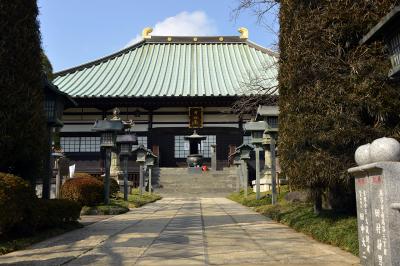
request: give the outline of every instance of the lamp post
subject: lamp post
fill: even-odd
[[[243,173],[241,167],[242,161],[241,163],[240,156],[240,151],[236,150],[232,155],[233,159],[233,166],[234,164],[237,168],[237,176],[238,174],[236,189],[237,192],[240,192],[240,185],[244,183],[243,180]]]
[[[155,155],[150,151],[149,150],[146,156],[145,161],[146,166],[149,170],[149,187],[148,187],[150,195],[152,192],[152,168],[154,165],[157,158],[157,156]]]
[[[253,149],[250,145],[246,144],[243,144],[236,148],[238,149],[235,150],[239,151],[240,159],[241,163],[241,167],[243,178],[243,184],[245,197],[247,197],[248,191],[248,176],[247,161],[250,160],[250,153]]]
[[[260,198],[260,151],[262,148],[263,134],[265,130],[267,127],[267,123],[264,121],[256,121],[258,122],[250,121],[252,122],[247,122],[245,125],[245,130],[251,132],[251,143],[255,146],[256,164],[256,199],[259,200]]]
[[[277,200],[276,181],[276,152],[275,154],[276,146],[277,135],[278,129],[276,128],[268,127],[265,131],[266,135],[265,139],[269,139],[270,144],[269,142],[271,157],[271,176],[272,196],[272,205],[275,205]],[[269,135],[270,138],[266,137]]]
[[[44,110],[46,117],[47,121],[48,141],[48,153],[46,165],[47,171],[43,178],[42,198],[46,199],[50,199],[51,179],[52,181],[53,172],[51,163],[52,143],[52,138],[53,128],[62,127],[63,125],[62,119],[63,111],[65,106],[77,106],[76,102],[65,93],[61,92],[58,88],[49,81],[48,81],[47,77],[43,74],[44,101]]]
[[[105,165],[104,200],[105,204],[109,204],[110,184],[110,174],[111,152],[115,146],[116,138],[116,134],[124,129],[124,125],[121,120],[115,117],[110,120],[106,119],[102,120],[97,120],[93,126],[92,130],[101,133],[101,137],[100,144],[101,148],[105,150],[105,160],[104,167]]]
[[[136,160],[139,164],[139,192],[141,196],[143,192],[144,176],[144,165],[146,161],[146,156],[148,152],[148,151],[142,144],[132,151],[137,154],[136,155],[137,159]]]
[[[129,134],[119,135],[117,136],[116,141],[118,148],[119,156],[121,161],[123,161],[124,183],[124,200],[127,201],[128,199],[128,159],[131,154],[133,144],[137,144],[137,139],[135,135],[131,134],[127,133]]]

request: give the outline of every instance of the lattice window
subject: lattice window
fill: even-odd
[[[138,144],[138,145],[137,145],[133,145],[133,149],[135,149],[139,145],[143,145],[146,148],[148,148],[147,139],[148,141],[147,136],[137,136]]]
[[[100,150],[100,137],[80,137],[80,152],[99,152]]]
[[[60,144],[62,148],[65,152],[99,152],[100,150],[100,137],[88,136],[90,137],[61,137],[60,140]]]
[[[190,147],[189,146],[189,142],[184,139],[184,136],[175,136],[174,153],[174,157],[177,158],[185,158],[189,155],[189,151]]]
[[[211,150],[211,145],[216,144],[216,136],[214,135],[209,135],[205,136],[207,137],[205,141],[204,139],[201,143],[201,147],[200,152],[204,157],[205,158],[211,158],[212,148]]]

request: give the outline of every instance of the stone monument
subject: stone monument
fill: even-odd
[[[217,171],[217,147],[216,149],[217,145],[216,144],[212,144],[211,147],[211,168],[213,171]]]
[[[400,145],[395,139],[387,138],[381,138],[371,143],[373,144],[360,146],[355,153],[355,159],[359,166],[348,170],[355,178],[359,243],[359,252],[360,260],[362,265],[400,265],[400,162],[398,162],[400,155]]]

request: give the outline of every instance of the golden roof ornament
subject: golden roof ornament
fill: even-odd
[[[238,30],[238,31],[240,34],[240,39],[248,39],[249,36],[248,29],[244,27],[240,27]]]
[[[143,29],[142,34],[142,38],[145,39],[151,39],[151,35],[149,34],[154,30],[150,27],[147,27]]]

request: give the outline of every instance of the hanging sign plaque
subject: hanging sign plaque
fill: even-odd
[[[189,107],[189,128],[202,128],[203,126],[203,108],[201,107]]]

